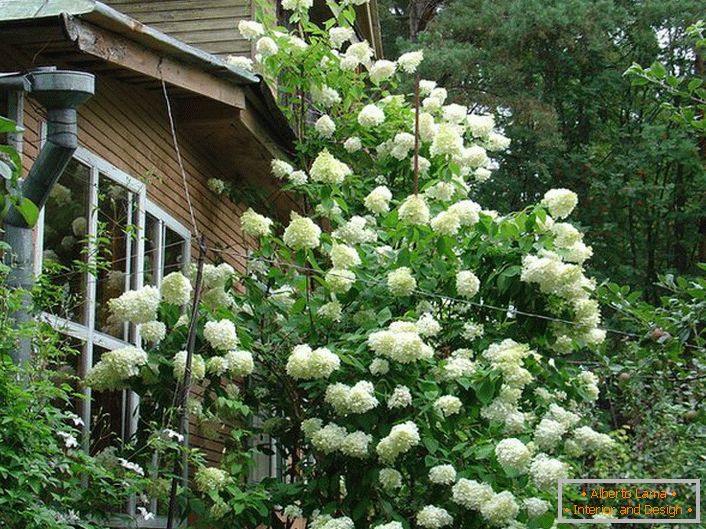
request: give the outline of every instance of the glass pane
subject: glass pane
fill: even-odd
[[[111,446],[116,446],[120,440],[124,438],[125,430],[125,414],[127,407],[126,403],[127,395],[125,390],[113,391],[97,391],[93,390],[91,401],[91,429],[90,436],[91,442],[90,451],[93,455]],[[100,360],[102,355],[109,350],[93,345],[93,361],[94,365]]]
[[[133,196],[128,190],[101,174],[99,180],[98,221],[98,232],[97,243],[99,247],[99,264],[96,286],[96,319],[95,328],[112,336],[126,340],[128,330],[126,325],[111,318],[108,309],[108,301],[122,294],[130,283],[131,273],[131,259],[134,254],[135,242],[135,225],[131,220],[134,214]]]
[[[87,275],[84,266],[87,261],[86,246],[89,211],[90,168],[72,158],[57,184],[52,189],[45,207],[44,242],[44,251],[43,258],[44,268],[52,277],[51,283],[61,289],[60,302],[50,302],[43,309],[79,323],[84,323],[84,301]]]
[[[185,259],[186,243],[185,239],[175,232],[166,227],[165,233],[164,250],[164,276],[175,271],[184,271]]]
[[[161,228],[161,224],[156,218],[149,214],[146,214],[145,224],[144,259],[144,285],[157,285],[157,278],[156,268],[158,261],[159,255],[157,254],[158,250],[159,233],[158,232]]]

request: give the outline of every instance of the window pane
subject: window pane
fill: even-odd
[[[156,218],[149,214],[146,214],[145,224],[144,245],[144,285],[157,285],[158,279],[157,269],[160,257],[158,254],[158,247],[160,236],[159,231],[161,228],[161,223]]]
[[[111,446],[116,446],[120,440],[125,438],[125,417],[127,406],[127,395],[125,390],[111,391],[97,391],[93,390],[91,401],[91,429],[90,436],[91,440],[90,453],[95,454]],[[98,346],[93,345],[93,364],[95,365],[108,350]]]
[[[79,323],[84,323],[84,300],[87,274],[81,265],[87,262],[86,250],[87,229],[89,210],[90,168],[72,158],[58,182],[52,190],[45,207],[44,246],[43,262],[45,270],[55,269],[57,265],[62,269],[54,271],[52,282],[63,290],[62,301],[53,306],[44,307],[45,310]]]
[[[166,227],[166,232],[164,246],[164,276],[175,271],[183,271],[185,263],[186,242],[185,239],[175,232]]]
[[[131,279],[131,262],[135,247],[135,225],[132,221],[134,200],[132,194],[125,188],[115,183],[101,173],[99,181],[98,220],[98,240],[100,265],[96,285],[96,318],[95,329],[126,341],[128,329],[126,325],[109,317],[108,301],[120,295],[127,289]]]

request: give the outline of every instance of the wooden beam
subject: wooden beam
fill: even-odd
[[[236,108],[241,109],[245,108],[245,96],[242,88],[205,72],[193,66],[167,57],[163,57],[135,42],[104,30],[92,24],[75,18],[65,17],[65,25],[68,36],[82,52],[98,57],[105,61],[156,79],[163,79],[167,83]]]

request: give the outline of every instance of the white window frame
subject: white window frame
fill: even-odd
[[[184,239],[183,253],[184,257],[183,267],[187,268],[191,257],[191,232],[171,214],[147,198],[146,185],[80,145],[72,157],[90,169],[88,224],[88,251],[89,259],[95,258],[97,248],[94,237],[98,230],[98,196],[99,182],[102,177],[120,185],[133,195],[127,217],[133,219],[133,204],[137,206],[135,241],[136,260],[131,258],[132,245],[128,245],[125,261],[126,270],[125,289],[140,289],[144,284],[145,234],[147,213],[155,218],[159,227],[155,248],[159,249],[154,263],[155,285],[159,286],[162,279],[165,248],[164,237],[168,228]],[[80,360],[81,372],[86,373],[93,365],[93,345],[110,350],[132,345],[140,347],[141,342],[135,328],[129,329],[128,340],[121,340],[95,329],[96,291],[96,278],[87,273],[83,323],[78,323],[62,317],[46,313],[42,314],[42,318],[62,333],[80,340],[84,343]],[[127,423],[121,426],[121,434],[130,438],[137,430],[139,415],[139,396],[133,392],[124,393],[124,409],[129,410]],[[83,398],[81,407],[82,429],[82,445],[87,452],[90,447],[91,415],[92,411],[91,388],[82,388]],[[35,273],[41,273],[43,262],[45,216],[42,208],[35,232]],[[160,528],[166,526],[166,517],[160,516],[149,522],[130,521],[129,526]],[[134,497],[129,502],[127,514],[134,517],[136,511]],[[128,527],[117,517],[110,525],[114,527]],[[46,136],[46,127],[42,123],[41,144]],[[152,510],[156,509],[156,502],[152,502]],[[131,269],[134,261],[135,270]]]

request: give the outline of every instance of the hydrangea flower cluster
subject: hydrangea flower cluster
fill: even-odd
[[[328,349],[323,347],[313,350],[309,345],[299,345],[294,348],[289,357],[286,367],[287,374],[293,378],[302,380],[313,379],[328,378],[340,365],[340,361],[339,357]]]

